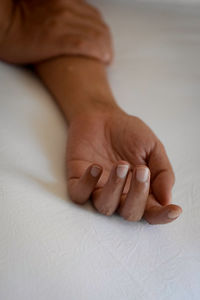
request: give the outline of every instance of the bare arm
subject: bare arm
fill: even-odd
[[[108,26],[105,23],[99,11],[85,1],[75,0],[53,0],[49,1],[39,0],[0,0],[0,59],[9,63],[27,64],[39,62],[50,58],[65,55],[82,55],[95,58],[106,63],[110,62],[112,58],[112,46],[111,37]]]
[[[38,74],[47,87],[51,92],[62,111],[69,125],[66,159],[67,169],[67,182],[69,195],[75,203],[84,204],[90,197],[95,208],[102,214],[111,215],[117,210],[121,216],[130,221],[138,221],[143,217],[151,224],[169,223],[178,217],[182,211],[180,207],[171,203],[171,192],[174,182],[174,174],[163,145],[148,126],[139,118],[126,114],[117,104],[112,94],[107,78],[104,64],[95,59],[78,57],[62,57],[41,63],[35,67]]]
[[[64,56],[41,63],[35,66],[35,68],[39,76],[46,85],[63,112],[68,124],[78,115],[83,112],[99,110],[105,111],[111,108],[118,107],[116,102],[112,94],[107,78],[105,65],[97,60],[85,57]]]

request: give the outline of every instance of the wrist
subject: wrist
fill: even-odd
[[[37,72],[53,95],[63,112],[69,125],[73,120],[82,115],[101,112],[107,113],[116,110],[120,110],[120,108],[115,101],[108,83],[107,76],[104,64],[94,59],[79,56],[69,57],[63,56],[43,63],[36,66]]]
[[[90,104],[90,103],[82,109],[78,110],[71,110],[71,111],[67,113],[67,117],[66,118],[69,126],[73,123],[74,123],[78,120],[82,119],[87,120],[92,118],[93,119],[97,118],[98,116],[98,119],[101,118],[105,120],[106,118],[113,114],[119,112],[117,113],[122,112],[122,110],[116,103],[114,104],[108,101],[102,102],[104,101],[94,101],[94,102]]]

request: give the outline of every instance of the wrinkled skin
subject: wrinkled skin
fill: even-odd
[[[109,197],[111,198],[110,203],[112,202],[112,193],[105,192],[106,197],[101,198],[103,190],[107,182],[112,167],[119,162],[125,162],[130,164],[130,170],[134,170],[136,166],[146,165],[150,169],[151,177],[150,190],[149,195],[146,201],[143,217],[151,224],[167,223],[173,220],[167,217],[169,211],[176,212],[178,216],[181,212],[181,208],[176,205],[170,204],[171,198],[171,192],[174,182],[174,175],[173,171],[162,144],[147,125],[138,118],[127,114],[120,110],[116,109],[111,112],[94,112],[79,116],[73,120],[69,128],[68,142],[67,147],[67,177],[69,194],[72,200],[81,204],[86,202],[89,194],[95,206],[99,212],[108,215],[114,213],[111,208],[109,212]],[[125,219],[132,221],[138,221],[139,219],[130,218],[126,211],[123,210],[123,206],[126,201],[126,197],[131,185],[131,172],[128,173],[123,191],[119,196],[117,210]],[[91,181],[90,176],[87,170],[94,163],[104,169],[98,182]],[[111,189],[112,192],[115,188],[114,186],[119,182],[115,180]],[[98,206],[98,198],[102,200]],[[108,209],[103,209],[106,204]],[[130,210],[130,206],[135,204],[130,204],[128,209]],[[135,207],[136,211],[139,208]]]

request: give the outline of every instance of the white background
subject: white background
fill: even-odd
[[[134,3],[138,2],[136,3],[157,3],[162,4],[166,3],[175,4],[190,4],[188,5],[195,4],[200,4],[200,0],[114,0],[112,1],[117,1],[122,3],[125,2],[130,3],[130,2]],[[89,1],[94,3],[96,1],[91,0]]]
[[[118,216],[106,217],[97,213],[90,204],[80,207],[72,203],[67,195],[64,159],[67,136],[67,128],[60,114],[48,93],[37,79],[28,71],[0,63],[0,299],[5,300],[168,300],[199,300],[200,290],[200,166],[199,158],[200,148],[199,132],[200,120],[200,11],[196,7],[171,5],[129,4],[99,0],[98,4],[112,29],[116,52],[114,64],[109,68],[109,79],[118,102],[128,113],[139,116],[153,129],[165,145],[176,174],[176,183],[173,194],[173,203],[183,206],[182,216],[172,224],[152,226],[143,221],[139,223],[129,223]]]

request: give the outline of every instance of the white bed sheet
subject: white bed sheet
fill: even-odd
[[[144,221],[137,223],[130,223],[117,216],[107,217],[99,214],[88,204],[82,208],[74,204],[67,198],[64,161],[67,130],[65,123],[50,96],[37,79],[29,71],[0,63],[0,300],[7,300],[130,300],[138,299],[169,300],[200,300],[200,194],[200,142],[199,138],[200,116],[200,6],[166,5],[100,1],[97,3],[111,27],[114,36],[116,53],[114,64],[109,68],[109,76],[117,101],[126,111],[140,117],[151,126],[165,145],[173,165],[177,178],[173,196],[173,202],[182,206],[183,210],[181,217],[171,224],[151,226]]]

